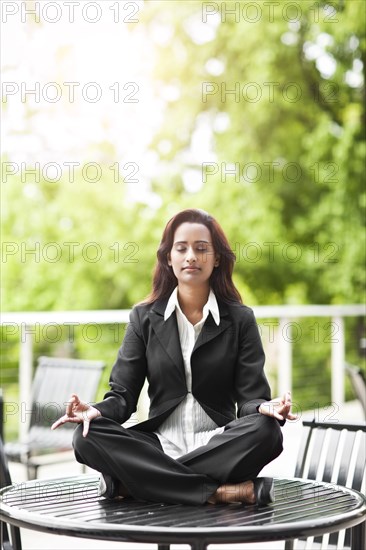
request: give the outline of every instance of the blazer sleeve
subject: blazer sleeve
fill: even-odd
[[[267,380],[264,371],[265,356],[258,328],[254,314],[250,308],[246,308],[246,312],[244,320],[241,324],[240,331],[240,337],[238,355],[236,369],[236,377],[235,386],[237,393],[236,399],[238,408],[237,415],[240,417],[258,412],[257,408],[262,402],[271,400],[271,391]]]
[[[112,419],[122,424],[127,421],[136,410],[138,399],[146,377],[147,368],[146,355],[146,347],[139,329],[140,326],[138,313],[135,307],[130,314],[130,321],[127,328],[123,342],[119,350],[116,361],[112,369],[109,382],[110,390],[105,395],[103,400],[93,405],[101,412],[102,416]]]

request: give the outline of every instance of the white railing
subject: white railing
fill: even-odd
[[[292,388],[292,343],[297,340],[291,337],[292,332],[297,323],[293,320],[308,317],[330,317],[332,325],[337,328],[337,338],[331,338],[331,401],[341,406],[344,402],[345,395],[344,378],[345,346],[344,325],[344,317],[366,316],[366,306],[362,304],[356,305],[319,305],[279,306],[257,306],[253,307],[257,320],[264,319],[278,319],[274,325],[281,338],[277,338],[278,348],[277,374],[279,395]],[[1,325],[5,327],[8,335],[19,334],[20,343],[19,366],[19,381],[20,391],[19,400],[26,410],[30,410],[30,391],[32,379],[33,351],[33,335],[37,327],[58,327],[62,326],[71,327],[84,325],[119,324],[128,323],[130,310],[91,310],[83,311],[21,312],[3,313],[1,317]],[[27,427],[24,423],[20,422],[20,436],[25,435]]]

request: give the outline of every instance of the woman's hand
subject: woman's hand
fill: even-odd
[[[67,405],[66,410],[66,414],[59,418],[51,427],[52,431],[67,422],[79,423],[83,423],[83,435],[85,438],[89,430],[90,422],[97,417],[101,415],[100,411],[92,406],[86,403],[82,402],[76,394],[72,394],[71,398]]]
[[[259,406],[258,411],[262,414],[281,420],[289,419],[290,420],[296,420],[298,416],[291,413],[291,408],[292,404],[290,392],[286,392],[283,397],[279,397],[263,403]]]

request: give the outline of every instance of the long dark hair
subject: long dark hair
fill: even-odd
[[[214,252],[220,256],[219,266],[215,267],[210,278],[210,285],[216,296],[220,300],[228,303],[237,302],[242,303],[241,297],[232,280],[232,274],[234,265],[236,258],[222,229],[218,223],[213,217],[203,210],[199,209],[187,209],[180,212],[170,219],[165,227],[159,247],[157,251],[157,263],[154,270],[152,291],[143,303],[151,303],[157,300],[169,297],[172,292],[177,285],[177,280],[172,269],[168,264],[167,257],[173,246],[175,230],[184,222],[197,223],[204,225],[209,229],[213,244]]]

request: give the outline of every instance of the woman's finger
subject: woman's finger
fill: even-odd
[[[283,401],[286,406],[291,406],[292,401],[291,400],[291,394],[290,392],[286,392],[283,397]]]
[[[72,394],[66,406],[66,413],[68,416],[72,416],[73,414],[73,408],[74,404],[77,404],[77,396],[74,394]]]
[[[61,425],[65,423],[67,420],[67,415],[65,415],[61,417],[56,421],[52,424],[51,429],[52,430],[56,429],[57,428]]]
[[[83,437],[86,437],[88,433],[90,425],[90,421],[86,419],[85,419],[83,423]]]
[[[53,430],[64,424],[68,422],[75,423],[82,423],[83,421],[83,419],[77,416],[71,416],[71,417],[66,414],[63,416],[54,423],[51,427],[52,431]]]

